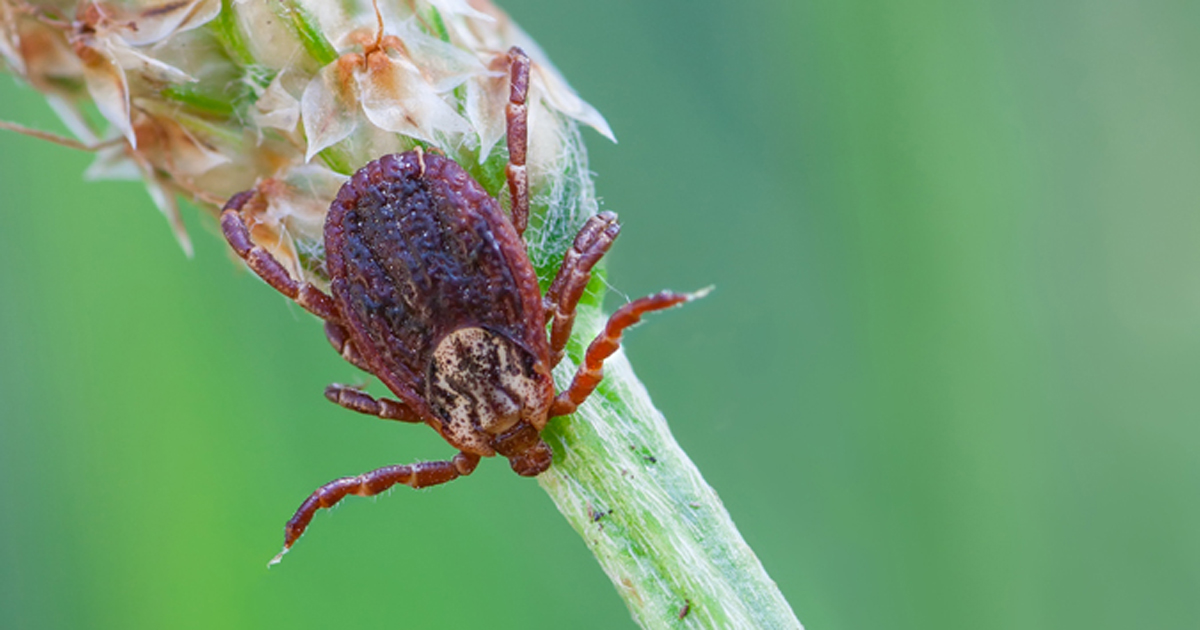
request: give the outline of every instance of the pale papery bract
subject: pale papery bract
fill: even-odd
[[[47,94],[70,132],[86,144],[119,135],[128,141],[123,150],[107,149],[88,172],[91,178],[125,178],[139,172],[186,252],[191,249],[174,197],[178,193],[213,208],[232,193],[262,181],[287,181],[293,171],[314,164],[344,174],[385,151],[399,151],[420,143],[483,165],[496,151],[503,152],[506,50],[513,44],[526,46],[534,60],[530,100],[530,177],[534,192],[545,206],[557,199],[573,224],[594,210],[589,184],[563,187],[556,169],[563,158],[570,117],[581,121],[612,137],[606,123],[570,89],[537,46],[499,10],[487,3],[448,0],[379,3],[349,2],[239,0],[220,21],[220,1],[27,4],[16,0],[0,0],[0,54],[10,69]],[[299,252],[317,249],[312,241],[293,247],[291,269],[313,267],[299,259]],[[229,103],[223,117],[204,109],[205,99]],[[105,130],[89,122],[86,109],[92,106],[109,125]],[[313,56],[313,45],[333,56],[324,63]],[[586,192],[582,198],[563,200],[562,191]],[[233,64],[240,54],[254,59],[252,66]],[[300,239],[319,240],[319,235],[298,229]],[[297,204],[270,205],[277,214]],[[288,223],[276,217],[263,223],[282,227]],[[313,203],[328,204],[336,190]]]

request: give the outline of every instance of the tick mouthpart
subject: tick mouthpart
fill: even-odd
[[[535,444],[522,452],[509,458],[511,469],[519,475],[525,477],[533,477],[539,475],[550,467],[552,463],[553,453],[547,444],[539,438]]]
[[[535,446],[540,440],[539,432],[528,423],[521,423],[493,439],[491,445],[498,453],[506,457],[512,457],[519,456]]]

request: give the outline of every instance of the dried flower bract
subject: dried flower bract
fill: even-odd
[[[475,0],[361,0],[333,3],[316,0],[199,0],[95,2],[0,0],[0,57],[11,71],[45,94],[68,131],[86,146],[123,138],[99,151],[89,178],[141,178],[187,253],[192,250],[175,199],[180,194],[213,212],[239,189],[255,188],[260,198],[246,205],[245,218],[257,238],[294,272],[319,284],[325,279],[320,227],[329,204],[343,179],[372,158],[421,146],[438,150],[472,169],[471,174],[500,194],[498,172],[507,156],[503,142],[504,54],[513,45],[523,46],[533,59],[529,104],[531,148],[528,164],[536,218],[529,238],[544,245],[573,230],[597,210],[575,121],[614,137],[601,115],[576,95],[534,42],[490,2]],[[534,253],[539,268],[561,252]]]

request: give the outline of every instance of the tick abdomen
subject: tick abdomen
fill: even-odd
[[[360,169],[341,189],[326,222],[326,244],[331,285],[355,345],[388,387],[416,408],[425,406],[427,370],[439,343],[464,327],[479,327],[493,332],[535,354],[545,354],[545,340],[544,323],[536,277],[520,240],[497,202],[454,161],[437,155],[413,151],[384,157]],[[497,410],[506,406],[498,393],[490,403]],[[497,423],[508,417],[500,412]]]

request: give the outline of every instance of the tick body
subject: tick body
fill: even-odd
[[[573,325],[575,310],[596,264],[607,251],[621,228],[610,211],[591,217],[581,229],[546,294],[542,295],[522,237],[528,218],[529,199],[525,170],[527,92],[530,62],[519,48],[509,50],[511,91],[507,108],[509,165],[506,171],[512,216],[452,159],[418,150],[383,157],[359,169],[341,189],[327,215],[324,236],[331,295],[295,279],[267,251],[252,242],[241,212],[257,194],[251,190],[230,198],[221,216],[222,231],[232,247],[265,281],[325,321],[327,338],[346,360],[378,377],[397,399],[375,398],[355,388],[334,384],[326,388],[326,397],[345,408],[391,420],[429,425],[459,452],[451,460],[392,466],[330,482],[312,493],[286,526],[284,547],[273,564],[293,545],[319,509],[333,506],[347,495],[372,496],[398,483],[421,489],[471,474],[482,457],[502,455],[520,476],[536,476],[551,466],[552,452],[539,435],[549,418],[572,413],[594,390],[602,378],[602,362],[618,348],[622,332],[645,313],[687,302],[697,295],[664,292],[630,302],[618,310],[589,347],[569,389],[557,393],[550,372],[561,359]]]

